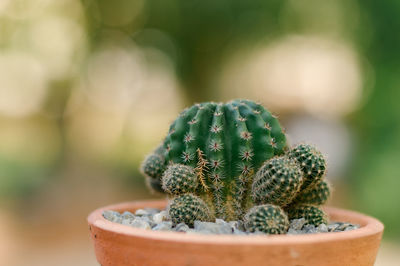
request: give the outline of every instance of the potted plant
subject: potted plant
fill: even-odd
[[[97,259],[103,265],[373,265],[378,249],[384,226],[376,219],[354,212],[331,208],[321,208],[330,196],[330,186],[325,179],[326,165],[324,157],[315,147],[305,144],[289,147],[278,119],[261,105],[247,100],[235,100],[228,103],[201,103],[184,110],[171,125],[168,134],[159,147],[144,160],[142,169],[150,189],[168,194],[169,201],[150,201],[126,203],[104,207],[93,212],[88,219],[90,232],[94,242]],[[343,222],[329,225],[329,220]],[[347,228],[343,233],[344,225],[346,221]]]

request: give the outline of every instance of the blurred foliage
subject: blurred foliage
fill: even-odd
[[[354,193],[353,197],[358,208],[383,220],[386,234],[400,239],[400,212],[398,187],[400,187],[400,165],[399,161],[400,155],[400,110],[398,100],[400,96],[400,77],[399,73],[400,67],[400,53],[398,49],[400,45],[400,36],[397,32],[400,26],[400,18],[398,14],[400,10],[400,2],[395,0],[387,1],[378,1],[368,0],[359,2],[365,13],[363,26],[359,34],[359,41],[360,53],[364,54],[374,69],[375,75],[375,84],[368,101],[351,119],[354,129],[358,135],[357,152],[354,162],[351,178]]]
[[[212,79],[218,74],[224,58],[231,52],[253,43],[270,38],[279,33],[280,29],[277,25],[279,17],[279,12],[285,1],[271,1],[255,0],[251,1],[235,0],[206,1],[194,0],[190,1],[180,0],[166,0],[133,1],[119,0],[113,2],[98,0],[87,0],[83,1],[87,15],[89,27],[92,38],[92,47],[95,49],[100,40],[107,34],[107,30],[118,28],[132,37],[138,45],[146,47],[155,47],[163,51],[173,59],[178,76],[183,84],[188,102],[210,100],[213,96],[212,92],[216,89]],[[143,8],[143,13],[137,14],[138,8]],[[132,19],[132,13],[137,15]]]
[[[339,98],[345,103],[350,102],[352,113],[338,112],[333,117],[348,124],[354,135],[355,146],[342,148],[355,150],[344,180],[350,182],[351,200],[355,208],[382,219],[386,225],[387,235],[400,238],[400,210],[397,206],[400,168],[400,111],[399,104],[400,36],[397,32],[400,27],[400,2],[396,0],[377,1],[369,0],[303,0],[268,1],[262,0],[117,0],[113,1],[105,0],[9,0],[0,2],[0,145],[0,197],[15,198],[45,191],[54,180],[63,176],[72,168],[81,168],[80,178],[86,178],[85,168],[94,168],[101,172],[111,172],[109,180],[129,180],[129,189],[141,190],[144,186],[137,169],[141,159],[162,137],[169,123],[183,106],[197,101],[226,99],[237,95],[230,87],[221,89],[220,82],[229,73],[228,78],[233,84],[241,74],[246,78],[238,96],[257,95],[276,102],[274,106],[284,118],[306,113],[321,116],[320,107],[336,105]],[[283,93],[280,86],[272,93],[264,88],[259,80],[271,70],[271,65],[258,64],[258,76],[247,75],[253,70],[246,62],[264,60],[263,53],[286,52],[289,46],[291,53],[276,62],[280,68],[278,81],[291,89]],[[348,94],[362,93],[360,99],[354,97],[348,102],[344,90],[326,91],[324,84],[342,85],[336,78],[354,67],[358,71],[354,76],[363,88],[353,88]],[[287,93],[317,98],[319,108],[306,108],[312,101],[296,102],[297,97],[292,99],[273,98]],[[299,68],[316,82],[295,86]],[[233,59],[237,61],[237,72],[227,72]],[[281,72],[300,62],[300,67],[293,66],[294,72]],[[341,61],[328,61],[341,55]],[[306,91],[308,84],[318,88]],[[283,50],[269,48],[272,43]],[[350,68],[341,69],[343,64],[351,64]],[[355,84],[350,82],[343,88],[349,88]],[[325,67],[324,71],[317,72],[319,66]],[[336,72],[328,76],[326,71]],[[323,117],[329,122],[332,117]]]

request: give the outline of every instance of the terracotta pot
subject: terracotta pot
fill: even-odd
[[[326,233],[306,235],[246,236],[222,235],[197,235],[173,232],[161,232],[135,228],[111,222],[102,218],[103,210],[128,211],[134,212],[136,209],[149,207],[162,209],[166,206],[166,201],[142,201],[140,202],[124,203],[105,207],[96,210],[89,215],[88,220],[90,233],[94,243],[97,260],[102,266],[111,265],[172,265],[176,266],[183,265],[242,265],[338,265],[342,266],[357,265],[373,265],[376,257],[384,228],[382,223],[371,217],[356,212],[333,208],[325,208],[331,220],[347,222],[361,225],[360,229],[344,232]]]

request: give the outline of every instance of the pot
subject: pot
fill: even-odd
[[[382,223],[376,219],[356,212],[335,208],[328,207],[324,208],[332,221],[348,222],[361,225],[359,229],[349,231],[301,235],[254,235],[250,236],[232,235],[199,235],[174,232],[154,231],[136,228],[111,222],[102,217],[103,210],[127,211],[134,212],[140,208],[155,208],[164,209],[168,202],[157,200],[124,203],[107,206],[96,210],[89,215],[88,219],[90,234],[94,244],[97,260],[102,266],[111,265],[123,266],[128,265],[171,265],[175,266],[184,265],[220,265],[239,266],[250,265],[338,265],[342,266],[355,265],[373,265],[377,254],[384,227]]]

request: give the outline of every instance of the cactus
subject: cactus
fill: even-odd
[[[297,194],[303,181],[302,177],[302,173],[299,166],[297,165],[295,161],[285,156],[279,156],[281,157],[276,157],[269,160],[259,169],[256,175],[252,186],[253,198],[256,203],[269,203],[281,206],[285,206],[289,204]]]
[[[162,176],[165,171],[166,167],[165,162],[163,156],[157,153],[152,153],[146,157],[141,167],[141,171],[146,178],[146,183],[151,190],[159,192],[163,192],[161,185],[161,180]]]
[[[269,159],[276,155],[282,154],[286,148],[286,138],[277,119],[273,115],[260,105],[250,101],[242,100],[236,100],[225,104],[209,102],[195,105],[183,111],[180,115],[172,124],[163,144],[165,162],[169,164],[183,164],[194,168],[199,185],[196,194],[214,206],[216,216],[220,218],[235,219],[242,217],[250,199],[250,189],[252,177],[265,160]]]
[[[209,208],[205,202],[200,198],[192,194],[184,194],[173,199],[168,208],[173,224],[184,223],[190,226],[193,226],[195,220],[206,221],[212,221],[213,217]]]
[[[322,154],[312,146],[305,144],[300,144],[295,147],[289,151],[288,156],[298,161],[302,170],[304,174],[304,180],[302,185],[301,190],[305,190],[319,182],[322,178],[325,173],[326,167],[326,163],[324,158]]]
[[[164,191],[172,195],[177,195],[191,192],[195,192],[196,188],[198,184],[194,169],[192,167],[180,164],[171,164],[166,170],[162,178],[162,187]]]
[[[171,125],[168,133],[162,143],[142,164],[142,172],[146,175],[148,182],[153,189],[166,192],[171,199],[169,214],[174,224],[182,222],[192,226],[195,220],[208,221],[214,218],[229,220],[245,219],[249,230],[271,233],[283,233],[287,229],[288,219],[284,211],[288,212],[290,218],[298,217],[302,215],[311,223],[317,224],[326,221],[324,214],[317,206],[323,204],[329,196],[329,187],[323,179],[326,167],[324,158],[316,149],[308,145],[301,144],[288,151],[285,135],[276,117],[260,105],[248,100],[235,100],[224,104],[209,102],[194,105],[184,110]]]
[[[291,204],[295,205],[296,204],[304,204],[321,205],[325,204],[328,199],[329,199],[330,193],[330,187],[329,183],[325,180],[322,180],[316,184],[312,187],[304,191],[301,191],[296,197]]]
[[[328,220],[328,218],[324,211],[318,207],[310,205],[296,205],[296,206],[289,208],[287,212],[288,214],[289,219],[294,219],[305,218],[306,222],[306,224],[311,224],[317,226],[323,223],[323,224],[327,224]]]
[[[280,207],[269,204],[261,205],[251,208],[244,218],[244,223],[247,230],[251,232],[255,232],[257,231],[266,233],[271,234],[283,234],[287,232],[289,225],[288,217]]]

